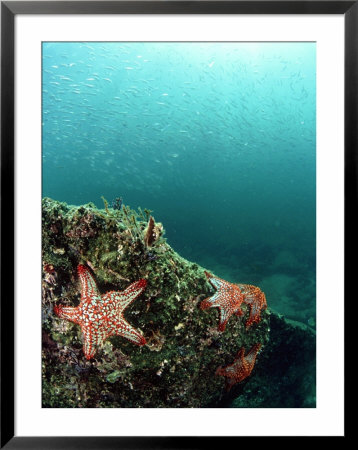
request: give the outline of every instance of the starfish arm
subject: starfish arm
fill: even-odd
[[[216,375],[220,375],[226,377],[226,390],[230,390],[232,386],[246,378],[247,375],[243,363],[242,365],[242,360],[234,360],[236,361],[232,364],[223,368],[219,367],[216,372]]]
[[[244,347],[241,347],[236,356],[236,360],[240,359],[241,360],[243,359],[245,350]]]
[[[244,300],[250,307],[250,314],[248,319],[246,323],[246,328],[248,328],[251,324],[260,322],[260,318],[261,310],[267,307],[265,295],[262,291],[258,290],[256,292],[252,292],[246,295]]]
[[[228,393],[235,384],[236,384],[236,380],[232,378],[227,378],[226,381],[226,386],[225,388]]]
[[[227,321],[228,323],[229,318],[232,314],[229,309],[221,307],[220,308],[220,320],[218,330],[220,331],[224,331],[226,327]]]
[[[97,297],[101,297],[99,292],[95,281],[89,269],[85,266],[80,264],[77,269],[80,281],[81,281],[81,301],[90,298]]]
[[[227,377],[231,378],[235,378],[236,372],[237,372],[237,368],[235,363],[234,363],[230,365],[226,367],[225,367],[224,371],[224,375]]]
[[[124,337],[130,341],[140,346],[145,345],[146,341],[143,335],[141,334],[133,327],[126,321],[122,318],[117,325],[115,330],[114,333],[116,334]]]
[[[257,355],[261,347],[261,343],[256,343],[250,350],[246,356],[245,355],[245,360],[249,365],[253,367],[255,363]]]
[[[226,285],[230,284],[224,280],[220,279],[205,271],[205,274],[209,282],[214,288],[218,290],[219,289]]]
[[[220,367],[217,368],[215,374],[215,375],[220,376],[224,376],[224,368],[220,366]]]
[[[97,329],[93,326],[82,327],[83,341],[83,349],[86,359],[89,360],[93,358],[96,353],[98,348],[101,347],[106,338],[108,337],[106,331],[101,331]]]
[[[116,292],[115,294],[117,295],[117,299],[119,299],[121,306],[122,311],[139,296],[144,290],[146,288],[147,282],[145,279],[141,279],[133,283],[122,292]]]
[[[54,311],[57,316],[63,319],[66,319],[75,323],[78,324],[80,323],[80,313],[78,307],[69,307],[61,305],[55,305],[54,307]]]
[[[218,301],[220,295],[219,292],[215,292],[215,294],[201,301],[200,306],[201,309],[203,310],[207,309],[211,307],[219,307],[220,305],[220,303]]]

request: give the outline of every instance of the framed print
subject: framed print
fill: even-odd
[[[356,205],[357,35],[357,2],[281,2],[175,2],[8,2],[1,2],[2,61],[1,224],[1,446],[5,448],[91,448],[203,446],[211,438],[254,436],[344,436],[344,289],[347,293],[352,266],[343,264],[354,245],[355,219],[349,215]]]

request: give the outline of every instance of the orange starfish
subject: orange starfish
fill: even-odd
[[[250,375],[254,367],[257,355],[261,347],[261,343],[257,343],[249,351],[246,356],[244,355],[245,351],[244,346],[240,349],[233,364],[227,366],[223,368],[219,367],[216,372],[216,375],[227,377],[226,384],[226,390],[229,391],[233,385],[242,381]]]
[[[124,337],[134,343],[141,346],[146,344],[145,338],[124,319],[123,313],[126,307],[137,298],[146,287],[147,282],[143,279],[131,284],[128,288],[121,292],[112,291],[102,295],[99,292],[95,281],[88,268],[83,265],[78,265],[77,271],[81,282],[81,301],[78,307],[69,307],[62,305],[55,306],[54,311],[59,317],[73,322],[81,326],[84,341],[83,348],[86,359],[90,359],[94,357],[98,347],[100,347],[106,339],[113,335],[119,335]]]
[[[203,300],[200,304],[200,308],[203,310],[213,307],[218,307],[220,310],[220,314],[219,331],[224,331],[229,318],[233,313],[239,316],[243,315],[243,313],[240,306],[244,300],[243,294],[237,285],[228,282],[216,277],[205,271],[205,275],[210,283],[217,291],[214,295]]]
[[[238,284],[239,287],[244,297],[244,302],[249,305],[250,309],[250,314],[248,319],[246,323],[246,328],[248,328],[251,324],[260,322],[261,316],[260,318],[261,310],[266,308],[267,304],[265,294],[257,287],[252,285],[244,284]]]
[[[210,283],[217,291],[214,295],[203,300],[200,305],[200,308],[204,310],[213,307],[218,307],[220,310],[220,314],[219,331],[224,331],[230,316],[234,314],[238,316],[244,315],[241,309],[241,304],[246,302],[250,307],[250,314],[246,324],[247,329],[252,323],[259,322],[261,310],[267,306],[265,295],[258,287],[244,284],[237,285],[218,278],[205,271],[205,275]]]

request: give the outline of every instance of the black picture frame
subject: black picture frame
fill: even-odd
[[[345,274],[345,295],[346,299],[351,287],[356,265],[348,263],[354,255],[357,242],[357,220],[354,213],[357,207],[358,108],[358,1],[269,1],[137,1],[1,1],[1,8],[1,260],[1,424],[1,436],[0,447],[8,449],[75,449],[81,448],[94,449],[111,449],[199,448],[209,445],[228,445],[227,441],[238,438],[208,437],[20,437],[14,435],[15,410],[14,401],[14,271],[14,179],[14,49],[15,17],[19,14],[269,14],[344,14],[345,24]]]

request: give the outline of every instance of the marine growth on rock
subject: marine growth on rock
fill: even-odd
[[[45,198],[43,202],[43,249],[43,294],[42,299],[43,323],[43,407],[206,407],[216,405],[226,397],[225,386],[244,383],[251,379],[258,349],[262,349],[258,363],[265,357],[265,348],[269,342],[270,318],[264,293],[253,285],[228,283],[177,254],[166,241],[162,225],[156,223],[150,214],[131,210],[128,206],[99,210],[92,204],[76,207]],[[220,312],[219,326],[216,312],[214,307],[218,307]],[[158,229],[153,240],[153,231],[157,225]],[[245,356],[244,349],[251,349]]]

